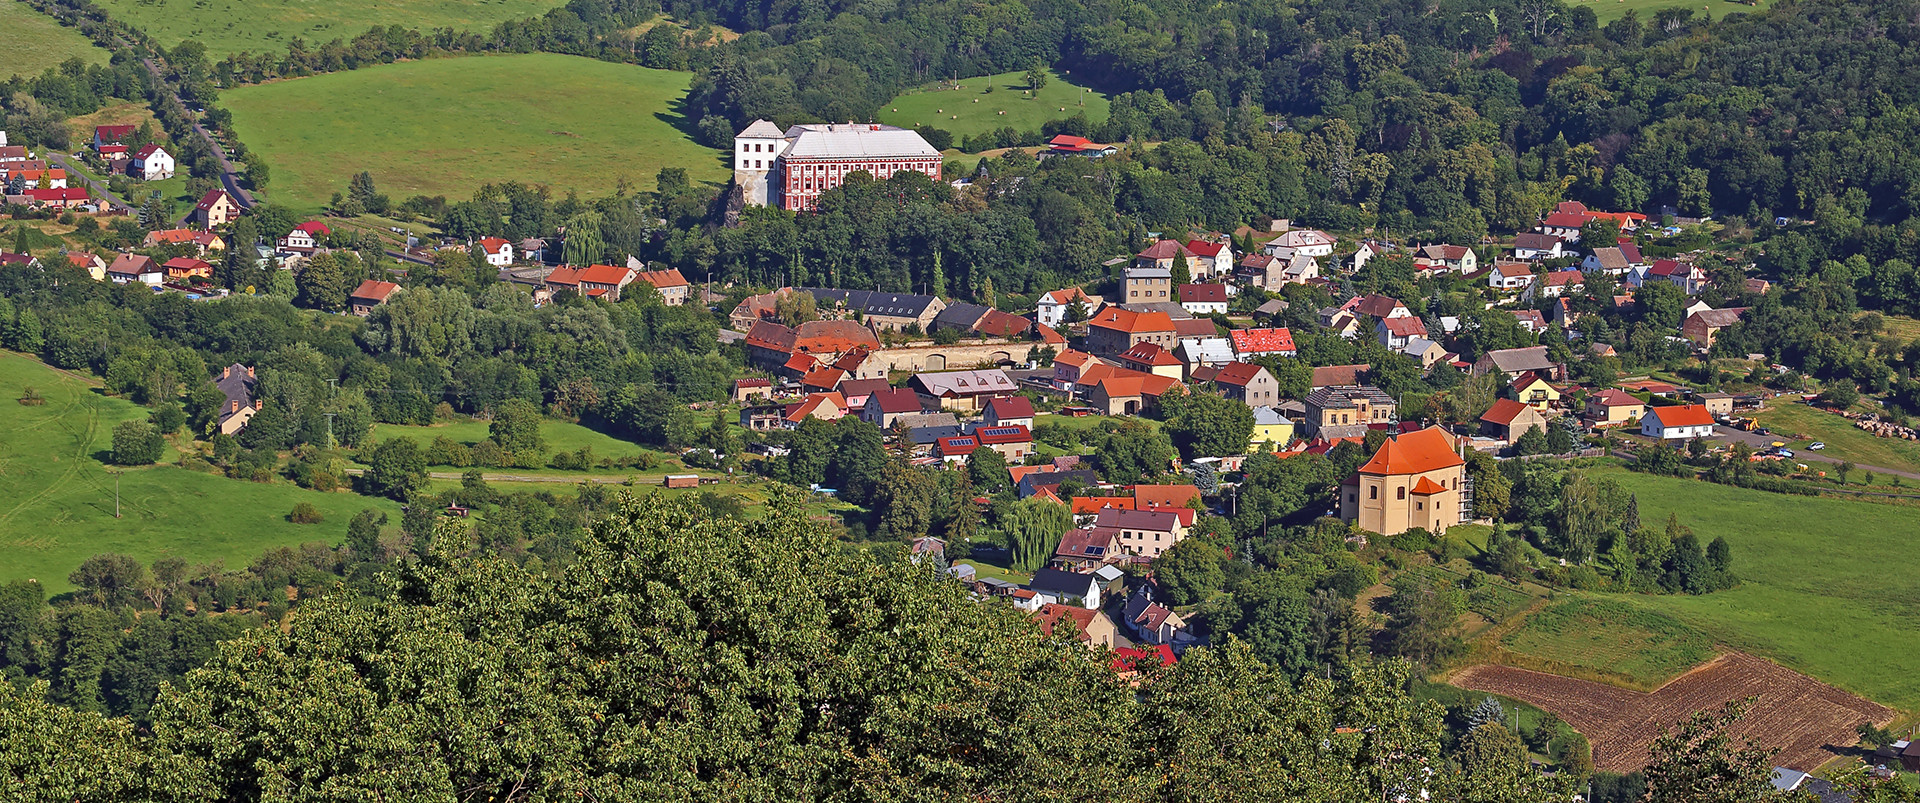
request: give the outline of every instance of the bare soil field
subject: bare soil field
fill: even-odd
[[[1559,715],[1592,742],[1596,768],[1623,773],[1643,768],[1650,760],[1649,746],[1662,732],[1695,712],[1718,708],[1729,700],[1757,697],[1745,718],[1736,727],[1735,736],[1750,739],[1758,746],[1780,750],[1774,764],[1810,772],[1856,741],[1856,725],[1869,720],[1881,725],[1893,719],[1895,711],[1759,658],[1735,651],[1706,662],[1648,694],[1589,681],[1496,665],[1473,666],[1458,673],[1449,681],[1459,687],[1516,698]]]

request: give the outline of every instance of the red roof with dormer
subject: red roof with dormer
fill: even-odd
[[[1185,246],[1187,250],[1196,255],[1210,259],[1216,258],[1227,246],[1222,243],[1196,239],[1188,241]]]
[[[1151,366],[1176,366],[1181,365],[1180,361],[1164,348],[1151,342],[1142,342],[1134,345],[1120,355],[1122,361]]]
[[[330,235],[331,231],[327,224],[319,221],[308,221],[295,227],[295,229],[316,237]]]

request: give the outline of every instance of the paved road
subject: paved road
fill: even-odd
[[[95,196],[105,199],[111,204],[123,209],[132,209],[133,205],[109,191],[106,182],[96,181],[70,164],[68,155],[48,149],[47,155],[52,163],[66,172],[70,182],[75,179],[86,185]]]
[[[575,477],[544,475],[526,475],[485,473],[483,478],[488,482],[513,482],[577,484],[583,482],[599,484],[625,484],[629,478],[625,476],[613,477],[602,475],[592,475]],[[443,480],[464,480],[464,472],[429,472],[429,478]],[[362,476],[366,470],[358,468],[347,468],[346,473],[351,476]]]
[[[226,191],[244,211],[256,205],[254,197],[239,183],[235,169],[218,140],[200,123],[199,118],[193,117],[192,127],[209,148],[221,170],[219,178]],[[144,57],[140,60],[160,86],[166,87],[169,95],[178,103],[184,104],[165,77],[165,73],[153,59]],[[190,210],[177,224],[183,228],[189,223],[195,210]]]
[[[1789,439],[1777,433],[1773,435],[1763,435],[1723,426],[1716,426],[1713,440],[1725,443],[1744,442],[1758,450],[1768,448],[1776,441],[1785,441]],[[1794,460],[1805,462],[1818,462],[1835,465],[1842,463],[1844,459],[1828,456],[1822,452],[1801,448],[1794,450]],[[1897,476],[1907,479],[1920,479],[1920,473],[1855,463],[1857,471],[1886,475]]]

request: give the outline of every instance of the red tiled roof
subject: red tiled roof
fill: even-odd
[[[1200,240],[1189,240],[1184,247],[1193,254],[1211,259],[1216,257],[1226,245],[1222,243]]]
[[[152,155],[156,152],[161,151],[162,147],[156,143],[151,143],[142,147],[133,153],[133,157],[137,159],[144,159]]]
[[[1417,474],[1463,464],[1463,460],[1455,453],[1444,432],[1435,426],[1420,431],[1389,438],[1372,457],[1369,461],[1358,469],[1360,473],[1379,475],[1404,475]]]
[[[489,254],[499,253],[502,249],[511,245],[511,243],[503,238],[491,237],[483,237],[478,242],[481,247]]]
[[[138,127],[134,125],[98,125],[95,130],[96,139],[103,142],[117,142],[134,133]]]
[[[1171,240],[1160,240],[1138,254],[1139,258],[1151,260],[1171,259],[1181,257],[1190,257],[1195,255],[1179,242]]]
[[[363,299],[377,303],[383,302],[400,287],[396,283],[373,280],[364,280],[350,295],[350,299],[359,300]]]
[[[1151,648],[1127,647],[1114,650],[1111,668],[1116,672],[1136,672],[1152,666],[1171,666],[1178,661],[1169,645],[1157,645]]]
[[[1658,419],[1662,427],[1710,426],[1714,424],[1713,416],[1704,405],[1681,405],[1675,406],[1650,408],[1647,415]]]
[[[1402,317],[1398,318],[1381,318],[1378,324],[1394,335],[1402,337],[1417,336],[1424,336],[1428,333],[1425,324],[1420,318],[1412,317]]]
[[[1431,479],[1423,476],[1412,488],[1412,493],[1419,495],[1432,495],[1445,492],[1447,489],[1443,486],[1435,482]]]
[[[642,271],[636,272],[636,278],[640,281],[644,281],[658,289],[689,286],[688,282],[677,269],[658,271]]]
[[[1606,407],[1641,406],[1645,404],[1635,397],[1621,390],[1609,388],[1599,391],[1590,397],[1590,403],[1596,403]]]
[[[1159,345],[1149,342],[1142,342],[1136,344],[1120,355],[1120,360],[1134,363],[1152,366],[1177,366],[1181,364],[1172,354]]]
[[[1031,401],[1024,396],[1003,396],[990,399],[984,409],[991,410],[999,419],[1033,418],[1035,414]]]
[[[295,229],[305,232],[313,236],[319,236],[328,235],[332,232],[330,228],[326,223],[318,221],[308,221],[295,227]]]
[[[1586,216],[1568,213],[1556,212],[1547,216],[1542,222],[1543,227],[1556,228],[1568,228],[1577,229],[1583,226],[1588,220]]]
[[[1144,484],[1133,486],[1135,509],[1171,508],[1185,509],[1188,503],[1201,498],[1200,490],[1195,485],[1149,485]]]
[[[1482,415],[1480,420],[1495,424],[1504,427],[1511,426],[1515,418],[1530,409],[1527,405],[1512,399],[1501,398],[1496,400],[1488,412]]]
[[[1400,302],[1393,298],[1377,294],[1373,294],[1364,297],[1350,309],[1357,313],[1383,319],[1390,317],[1395,310],[1405,306]]]
[[[984,445],[992,445],[1026,443],[1031,442],[1031,433],[1025,425],[1006,425],[990,427],[977,427],[972,434]]]
[[[1177,289],[1179,301],[1183,303],[1225,303],[1228,299],[1226,285],[1218,283],[1209,283],[1205,284],[1190,284],[1182,285]]]
[[[1236,353],[1267,353],[1296,351],[1296,346],[1289,328],[1264,328],[1260,329],[1231,330],[1229,334]]]
[[[1232,362],[1220,367],[1213,377],[1213,382],[1240,387],[1245,387],[1257,377],[1260,372],[1264,370],[1261,366],[1244,362]]]
[[[586,283],[613,285],[624,285],[636,272],[628,268],[608,265],[595,264],[583,269],[579,269],[577,273],[578,281]],[[504,240],[497,240],[504,245],[508,243]],[[487,240],[482,240],[483,247]]]
[[[1174,330],[1173,321],[1166,312],[1136,312],[1115,307],[1111,307],[1100,312],[1089,322],[1089,326],[1119,331],[1130,334],[1149,332],[1166,332]]]
[[[215,189],[207,192],[197,203],[196,208],[200,210],[209,210],[222,198],[226,198],[231,205],[233,199],[220,189]]]
[[[886,414],[909,413],[916,413],[922,410],[918,394],[909,389],[897,388],[881,391],[876,391],[870,394],[867,401],[868,406],[876,406],[879,411]]]
[[[1071,501],[1073,515],[1097,515],[1101,510],[1109,509],[1134,510],[1137,502],[1131,497],[1073,497]]]
[[[846,372],[840,369],[828,367],[829,368],[817,368],[808,372],[800,379],[803,386],[828,390],[835,389],[846,376]]]

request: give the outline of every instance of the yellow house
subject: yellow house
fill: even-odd
[[[1521,373],[1508,387],[1512,398],[1537,410],[1544,411],[1561,400],[1561,392],[1538,375],[1531,372]]]
[[[1372,458],[1344,481],[1340,497],[1340,518],[1372,532],[1390,536],[1421,527],[1435,534],[1444,533],[1448,527],[1471,519],[1460,488],[1465,479],[1465,461],[1455,452],[1457,446],[1451,435],[1436,426],[1387,439]]]
[[[1294,424],[1273,407],[1253,407],[1254,425],[1248,452],[1253,453],[1267,450],[1270,443],[1274,449],[1283,449],[1292,441],[1294,433]]]
[[[1595,426],[1614,426],[1623,425],[1638,419],[1645,414],[1646,408],[1643,402],[1623,391],[1609,388],[1594,394],[1587,400],[1585,413]]]

